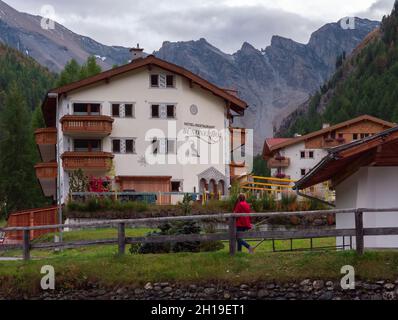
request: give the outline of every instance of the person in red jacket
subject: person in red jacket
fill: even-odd
[[[234,209],[234,213],[247,213],[247,214],[251,213],[250,205],[246,202],[246,198],[244,194],[240,194],[236,202]],[[252,228],[251,221],[250,217],[238,217],[236,220],[236,226],[237,232],[245,232],[251,229]],[[242,252],[242,246],[243,246],[248,249],[249,253],[254,253],[254,250],[246,241],[242,239],[238,239],[237,241],[238,247],[238,252]]]

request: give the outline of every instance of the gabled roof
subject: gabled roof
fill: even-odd
[[[332,180],[334,186],[336,186],[354,173],[361,167],[366,166],[398,166],[398,127],[394,127],[370,137],[344,145],[333,148],[328,150],[328,155],[319,162],[311,171],[295,184],[295,189],[302,190],[325,181]]]
[[[380,124],[388,128],[392,128],[396,126],[396,124],[368,115],[364,115],[357,117],[344,122],[310,133],[309,134],[287,140],[281,143],[272,146],[268,150],[264,149],[263,153],[264,157],[269,156],[274,152],[278,150],[307,140],[339,129],[345,127],[364,121],[369,121]]]
[[[156,66],[167,71],[177,74],[186,78],[193,84],[197,85],[230,103],[231,109],[241,114],[248,107],[247,103],[237,97],[235,92],[233,95],[229,90],[220,88],[217,86],[187,70],[179,66],[160,59],[152,55],[150,55],[145,58],[135,60],[125,65],[109,70],[88,78],[50,90],[42,106],[43,112],[47,125],[52,121],[55,121],[55,107],[56,103],[55,98],[49,98],[49,94],[63,95],[69,92],[102,82],[107,83],[114,77],[145,67]]]
[[[263,152],[263,157],[266,157],[271,154],[271,148],[277,145],[293,140],[293,138],[267,138],[264,143]]]

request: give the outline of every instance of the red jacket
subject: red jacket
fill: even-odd
[[[247,213],[247,214],[251,213],[250,205],[245,201],[241,202],[239,202],[236,206],[234,210],[234,213]],[[236,226],[239,227],[243,227],[251,229],[252,225],[251,226],[251,221],[250,217],[238,217],[236,220]]]

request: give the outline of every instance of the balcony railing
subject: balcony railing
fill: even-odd
[[[268,166],[270,169],[273,168],[286,168],[290,166],[290,160],[289,158],[281,157],[275,157],[268,160]]]
[[[57,132],[56,128],[40,128],[35,131],[35,140],[37,145],[56,145],[57,141]]]
[[[46,179],[56,179],[57,177],[57,163],[55,162],[51,162],[47,163],[40,163],[35,166],[36,175],[39,180]]]
[[[56,194],[56,184],[58,167],[56,162],[48,162],[46,163],[40,163],[35,166],[36,175],[38,180],[39,180],[43,193],[46,197],[54,197]]]
[[[91,116],[67,115],[61,118],[62,129],[65,134],[72,135],[78,135],[80,134],[98,136],[107,136],[111,134],[112,130],[112,126],[114,119],[108,116]]]
[[[108,171],[111,169],[112,165],[113,154],[105,152],[65,152],[61,157],[63,161],[63,168],[66,170],[74,170],[81,169],[85,171]]]
[[[344,138],[325,138],[323,141],[323,147],[326,148],[332,148],[343,144],[347,142],[346,141]]]
[[[37,129],[35,132],[35,140],[41,155],[43,162],[50,162],[55,160],[56,158],[56,150],[57,136],[57,132],[56,128],[40,128],[42,129]]]

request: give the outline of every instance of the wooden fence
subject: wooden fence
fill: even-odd
[[[10,228],[17,227],[40,226],[47,226],[52,225],[57,223],[58,216],[57,215],[57,206],[45,208],[26,210],[22,211],[11,214],[8,219],[7,224]],[[32,240],[41,236],[44,234],[54,232],[57,230],[53,228],[48,228],[46,229],[39,229],[30,231],[30,239]],[[9,231],[6,235],[9,240],[20,241],[23,239],[23,231]]]
[[[167,242],[171,243],[193,241],[210,241],[229,240],[229,251],[232,256],[236,253],[237,245],[237,239],[241,238],[252,239],[269,239],[274,240],[322,238],[329,237],[342,237],[347,236],[356,238],[356,249],[359,254],[363,254],[364,250],[364,236],[398,235],[398,227],[376,228],[363,228],[363,213],[390,212],[398,212],[397,208],[392,209],[350,209],[317,211],[295,212],[262,213],[244,214],[219,214],[195,216],[166,217],[125,220],[116,220],[87,223],[54,225],[44,226],[6,228],[0,229],[0,232],[13,232],[18,231],[23,233],[23,245],[4,245],[0,246],[0,250],[13,249],[22,249],[24,260],[30,260],[30,249],[37,249],[74,248],[85,246],[102,245],[118,245],[118,251],[120,255],[125,254],[126,244],[147,243],[162,243]],[[280,231],[263,231],[237,232],[235,226],[236,218],[246,216],[267,218],[267,217],[300,215],[303,216],[325,214],[343,214],[346,213],[355,213],[355,229],[311,229]],[[174,235],[160,236],[126,237],[125,228],[128,225],[137,225],[160,223],[176,221],[205,221],[214,220],[226,220],[228,224],[228,232],[207,234]],[[117,239],[106,239],[51,243],[31,243],[30,238],[30,232],[36,230],[55,229],[53,228],[62,229],[66,228],[71,229],[94,227],[108,227],[117,225],[118,235]]]

